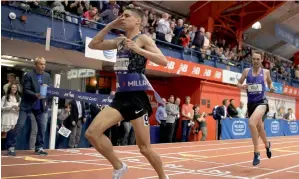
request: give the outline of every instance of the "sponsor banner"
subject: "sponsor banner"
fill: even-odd
[[[283,94],[283,84],[277,82],[273,82],[273,85],[275,89],[275,93],[282,94]],[[267,83],[266,85],[266,91],[270,91],[270,88],[269,90]]]
[[[251,136],[250,131],[248,125],[248,119],[242,119],[236,118],[234,119],[226,119],[221,121],[222,123],[222,129],[221,138],[222,140],[229,139],[235,139],[250,138]]]
[[[69,71],[68,70],[67,79],[80,78],[94,77],[96,72],[94,71],[96,70],[88,69],[73,69]]]
[[[222,129],[221,138],[222,140],[231,139],[235,139],[250,138],[251,136],[249,127],[248,123],[248,119],[244,119],[234,118],[232,119],[226,119],[221,121],[222,123]],[[299,135],[299,121],[273,120],[275,119],[265,119],[265,127],[266,135],[270,137],[277,136],[284,136]]]
[[[283,131],[285,136],[295,135],[299,135],[299,121],[283,121],[284,125],[284,131]]]
[[[267,136],[271,137],[278,136],[282,136],[284,135],[283,130],[283,122],[282,120],[266,119],[265,118],[264,125]]]
[[[63,99],[68,99],[85,102],[88,103],[98,104],[105,105],[109,105],[112,101],[114,97],[114,96],[99,94],[88,93],[65,89],[58,88],[48,87],[47,92],[47,97],[55,96]]]
[[[283,91],[284,92],[282,93],[287,95],[299,97],[299,89],[297,88],[285,85],[284,86]]]
[[[238,84],[238,80],[241,78],[242,74],[240,73],[235,72],[227,70],[223,70],[222,81],[224,83],[226,83],[236,85]],[[246,83],[245,81],[244,83]]]
[[[168,61],[168,63],[166,67],[161,66],[154,63],[150,61],[148,61],[147,65],[147,69],[158,71],[185,76],[204,79],[214,81],[222,82],[222,69],[220,69],[200,64],[192,63],[194,62],[185,61],[170,57],[167,57]]]
[[[99,60],[111,62],[115,63],[116,61],[116,59],[117,49],[109,50],[98,50],[90,49],[88,46],[88,45],[92,39],[93,38],[86,37],[85,44],[85,57],[90,58],[96,59]]]

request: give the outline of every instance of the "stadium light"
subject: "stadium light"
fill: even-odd
[[[252,25],[252,28],[255,29],[261,29],[261,23],[258,21]]]

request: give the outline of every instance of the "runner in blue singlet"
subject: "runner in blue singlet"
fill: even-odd
[[[268,101],[266,97],[266,82],[270,88],[270,92],[274,92],[274,88],[271,79],[269,70],[263,69],[262,66],[262,53],[254,52],[252,56],[252,61],[253,67],[245,69],[238,83],[238,87],[242,89],[247,90],[247,94],[248,98],[247,108],[249,120],[249,125],[251,132],[252,139],[254,146],[254,153],[253,166],[260,164],[260,155],[258,145],[258,139],[260,135],[265,145],[267,157],[271,158],[272,155],[271,150],[271,143],[267,140],[263,122],[269,109]],[[246,78],[246,84],[242,85],[245,80]]]
[[[113,175],[113,179],[118,179],[126,173],[128,169],[127,165],[116,156],[113,150],[110,140],[103,134],[105,130],[123,120],[129,121],[132,123],[136,137],[136,141],[141,153],[146,157],[156,171],[160,179],[168,179],[164,172],[162,162],[158,154],[150,146],[149,124],[148,117],[152,112],[151,105],[145,91],[152,88],[144,74],[147,60],[148,59],[159,65],[166,66],[168,62],[166,58],[157,47],[154,41],[146,35],[140,33],[140,27],[143,17],[143,12],[139,9],[126,9],[121,16],[109,24],[96,35],[89,44],[90,49],[106,50],[117,49],[117,58],[114,67],[117,79],[117,88],[115,96],[112,103],[101,111],[95,118],[87,130],[85,135],[90,142],[114,167]],[[118,29],[119,27],[125,31],[125,35],[111,40],[103,40],[111,29]]]

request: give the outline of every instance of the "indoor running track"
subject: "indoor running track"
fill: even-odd
[[[266,158],[265,148],[260,140],[261,162],[257,167],[252,166],[253,148],[251,139],[215,141],[198,142],[163,144],[152,145],[155,150],[159,153],[163,161],[165,170],[171,179],[217,179],[224,178],[247,179],[299,179],[299,136],[291,137],[279,137],[269,138],[272,143],[272,151],[273,155],[271,159]],[[2,163],[1,167],[2,171],[2,179],[13,179],[17,178],[28,179],[111,179],[112,171],[112,167],[101,155],[96,152],[94,148],[84,148],[82,149],[48,150],[49,156],[35,156],[32,151],[17,151],[17,157],[11,157],[5,156],[6,153],[2,152]],[[155,172],[144,157],[140,154],[137,146],[126,146],[124,147],[114,147],[115,151],[118,157],[129,165],[129,170],[122,179],[143,179],[158,178]]]

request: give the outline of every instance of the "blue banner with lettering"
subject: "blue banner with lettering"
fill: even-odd
[[[222,120],[222,129],[221,138],[222,140],[231,139],[236,139],[249,138],[251,137],[249,125],[248,127],[248,119],[244,119],[234,118],[232,119],[228,119]],[[281,120],[269,119],[265,119],[264,124],[265,129],[267,137],[284,136],[299,135],[299,121],[291,121]]]
[[[282,120],[269,119],[265,119],[264,124],[264,126],[267,136],[272,137],[279,136],[283,136],[284,134],[283,132],[284,128],[284,124]]]
[[[221,138],[222,140],[229,139],[235,139],[250,138],[251,136],[250,131],[248,125],[248,119],[242,119],[236,118],[232,119],[226,118],[228,119],[222,120],[222,129]]]
[[[114,97],[114,96],[107,95],[101,94],[97,94],[81,92],[73,90],[64,89],[58,88],[48,87],[47,90],[47,97],[53,97],[53,96],[65,99],[70,99],[84,102],[88,103],[92,103],[102,105],[109,105],[112,101]]]
[[[284,126],[284,130],[283,131],[285,136],[298,135],[299,135],[299,123],[298,119],[297,121],[284,121],[286,120],[282,121]]]
[[[283,94],[283,84],[277,82],[273,82],[273,85],[275,89],[275,93],[282,94]],[[268,87],[266,87],[266,91],[270,91]]]
[[[290,30],[285,26],[281,24],[276,24],[275,27],[275,36],[279,39],[284,41],[290,44],[296,46],[294,47],[299,48],[299,36],[294,32],[293,32]]]

